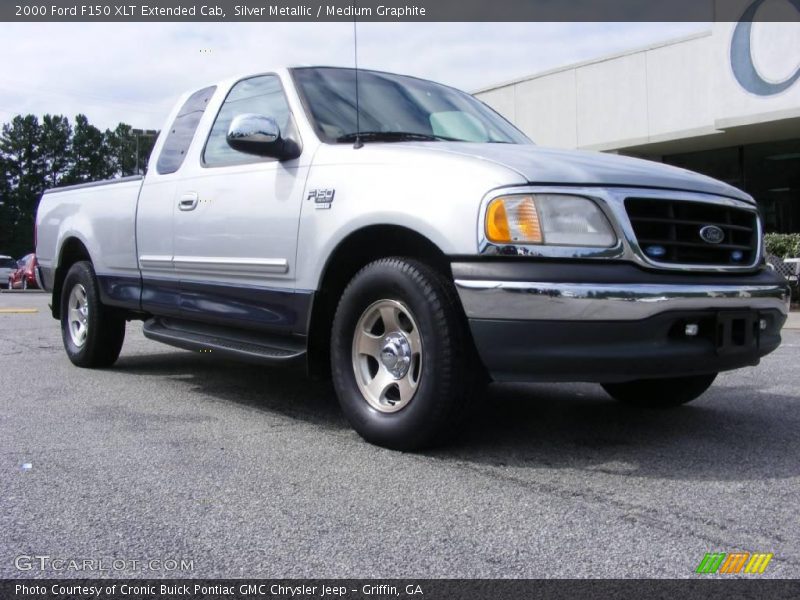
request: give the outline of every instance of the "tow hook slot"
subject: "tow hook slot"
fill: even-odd
[[[717,314],[716,333],[716,346],[717,354],[726,354],[750,351],[759,346],[761,323],[758,313],[751,311],[746,312],[721,312]]]

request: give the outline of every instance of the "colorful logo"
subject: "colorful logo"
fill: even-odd
[[[773,553],[756,553],[742,552],[740,553],[706,553],[695,572],[708,574],[709,573],[732,574],[746,573],[747,574],[763,574],[774,555]]]

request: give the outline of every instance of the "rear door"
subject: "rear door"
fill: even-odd
[[[216,89],[213,85],[194,92],[181,104],[167,131],[162,133],[163,143],[160,139],[154,150],[153,156],[158,156],[157,164],[149,164],[148,172],[140,193],[137,206],[136,229],[137,251],[142,280],[142,308],[155,314],[164,315],[179,315],[179,279],[173,264],[174,247],[173,224],[177,183],[181,177],[181,170],[201,119]]]
[[[251,113],[274,117],[284,137],[289,136],[299,142],[293,117],[279,77],[273,73],[240,80],[234,84],[221,106],[198,157],[184,164],[174,200],[174,270],[181,283],[181,314],[189,319],[273,331],[290,333],[304,326],[309,294],[295,294],[294,285],[298,222],[307,169],[302,158],[283,161],[236,152],[227,144],[226,137],[231,120],[237,115]]]

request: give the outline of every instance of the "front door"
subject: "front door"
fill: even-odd
[[[231,120],[239,114],[252,113],[275,118],[284,136],[295,136],[294,122],[279,78],[275,75],[264,75],[242,80],[232,87],[216,118],[197,164],[186,166],[175,196],[173,265],[180,282],[180,312],[184,318],[253,329],[289,333],[305,327],[306,296],[294,293],[295,268],[298,222],[307,167],[301,166],[303,158],[283,162],[238,152],[227,145],[226,136]]]

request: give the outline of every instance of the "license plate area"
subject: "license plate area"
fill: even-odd
[[[718,354],[728,354],[751,351],[759,346],[759,317],[756,311],[725,311],[717,313],[716,324],[716,350]]]

